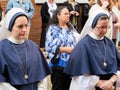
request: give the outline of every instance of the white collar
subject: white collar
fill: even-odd
[[[101,37],[101,38],[97,36],[92,32],[88,35],[94,39],[99,40],[101,40],[105,37]]]
[[[25,40],[21,41],[21,42],[17,40],[13,39],[15,38],[9,37],[7,39],[12,42],[16,44],[20,44],[24,43]]]
[[[48,12],[50,16],[51,19],[53,15],[53,11],[57,9],[57,6],[55,2],[52,4],[50,4],[47,0],[48,9],[49,7]]]

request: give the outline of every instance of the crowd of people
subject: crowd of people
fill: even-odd
[[[6,7],[5,12],[0,6],[0,90],[47,90],[48,84],[47,76],[50,75],[50,81],[52,85],[51,90],[120,90],[120,55],[118,45],[119,47],[120,37],[120,0],[89,0],[88,3],[84,4],[80,10],[80,4],[74,0],[70,0],[66,1],[61,5],[57,4],[54,0],[47,0],[40,6],[42,6],[40,10],[42,26],[41,28],[42,30],[40,38],[40,45],[38,45],[33,41],[28,39],[30,30],[31,23],[30,22],[34,14],[35,10],[33,5],[30,0],[9,0]],[[49,63],[43,53],[46,52]],[[82,27],[82,30],[79,28]]]

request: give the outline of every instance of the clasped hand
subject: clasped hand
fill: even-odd
[[[79,13],[76,11],[70,11],[71,16],[72,15],[79,16]]]
[[[115,86],[114,88],[113,84],[111,80],[99,80],[96,86],[102,89],[103,90],[115,90]]]

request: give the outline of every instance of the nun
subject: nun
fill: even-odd
[[[107,14],[99,12],[94,12],[94,14],[91,14],[88,19],[82,31],[80,36],[80,40],[74,49],[70,56],[69,60],[65,69],[64,72],[70,75],[71,75],[72,79],[70,87],[70,90],[116,90],[116,81],[118,77],[117,75],[117,71],[120,69],[119,65],[120,61],[120,55],[116,47],[113,42],[108,38],[104,35],[106,34],[109,27],[109,17]]]
[[[26,40],[25,38],[27,34],[28,28],[28,18],[26,14],[22,9],[18,8],[12,8],[6,15],[2,23],[2,25],[0,31],[0,53],[0,90],[47,90],[47,83],[46,78],[51,72],[49,68],[48,64],[45,58],[40,50],[38,45],[36,45],[33,41],[29,40]]]

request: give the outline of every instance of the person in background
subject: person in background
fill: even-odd
[[[2,20],[4,16],[3,9],[1,7],[0,5],[0,23],[1,21]]]
[[[109,16],[105,13],[97,12],[95,12],[91,14],[88,19],[85,26],[83,26],[87,28],[82,30],[87,34],[83,34],[83,37],[74,48],[74,49],[71,54],[66,67],[64,71],[67,74],[71,75],[72,77],[71,85],[69,90],[116,90],[116,84],[115,86],[118,77],[117,75],[117,71],[120,70],[120,65],[119,67],[120,59],[120,55],[117,48],[116,47],[112,40],[106,37],[105,35],[107,32],[109,25]]]
[[[116,1],[118,2],[118,8],[120,11],[120,0]]]
[[[119,34],[120,20],[120,12],[117,6],[116,5],[116,1],[114,0],[110,0],[110,3],[112,10],[110,13],[110,14],[112,18],[112,25],[113,29],[112,34],[112,39],[116,46],[118,47],[118,40]]]
[[[51,71],[46,60],[44,56],[39,48],[40,47],[33,42],[33,41],[26,39],[26,35],[28,30],[28,23],[29,19],[25,12],[20,8],[11,8],[13,9],[9,10],[5,17],[1,26],[2,29],[0,31],[0,40],[1,38],[0,45],[0,89],[3,90],[47,90],[47,83],[46,78],[51,72]],[[6,38],[2,38],[2,33],[4,37],[4,35],[7,34]]]
[[[4,13],[2,8],[1,5],[1,0],[0,3],[0,28],[1,26],[1,22],[4,17]]]
[[[8,0],[8,2],[6,8],[6,14],[11,8],[16,7],[23,9],[26,13],[28,17],[29,21],[28,26],[29,26],[28,30],[29,28],[26,38],[28,39],[29,38],[30,28],[31,24],[30,21],[34,14],[34,8],[32,3],[31,0]]]
[[[64,68],[65,68],[69,58],[70,54],[71,53],[73,49],[76,44],[76,40],[73,33],[76,32],[77,32],[74,28],[72,24],[69,21],[70,14],[68,9],[66,8],[68,7],[61,6],[60,8],[59,6],[53,14],[53,16],[51,20],[50,21],[49,25],[47,29],[46,37],[45,48],[48,56],[50,60],[49,65],[52,70],[53,74],[52,72],[51,76],[52,90],[69,90],[69,86],[71,81],[71,77],[63,72]]]
[[[87,21],[89,14],[88,16],[89,12],[89,11],[91,7],[91,6],[95,4],[95,0],[89,0],[89,2],[83,6],[82,11],[82,29],[84,27],[85,23]]]
[[[80,12],[80,7],[78,3],[74,0],[67,0],[69,1],[65,1],[63,4],[64,7],[65,5],[68,9],[70,13],[70,20],[75,29],[78,31],[79,34],[81,30],[80,31],[79,23],[80,25],[79,20],[80,22],[79,18],[80,14],[79,16]]]
[[[46,28],[50,19],[51,17],[52,19],[53,11],[57,9],[57,5],[54,0],[47,0],[42,6],[40,13],[41,11],[42,23],[42,30],[40,38],[40,47],[42,51],[45,51],[45,42],[46,32]]]

